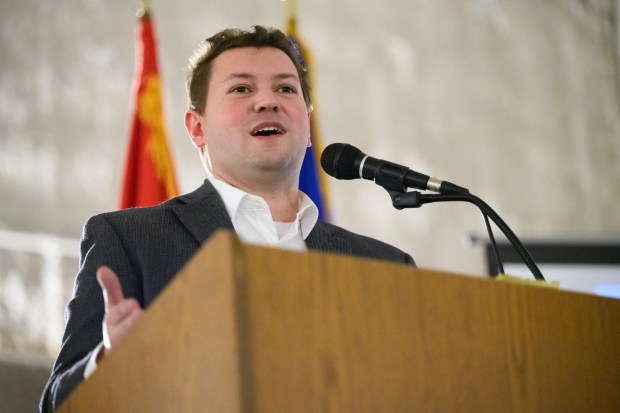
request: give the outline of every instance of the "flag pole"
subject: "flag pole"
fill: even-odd
[[[137,4],[136,15],[137,17],[142,18],[147,17],[149,14],[151,10],[152,4],[151,0],[139,0]]]
[[[280,0],[285,4],[286,22],[287,27],[286,30],[287,33],[294,33],[296,29],[296,18],[298,10],[298,0]]]

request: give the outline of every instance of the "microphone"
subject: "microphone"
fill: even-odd
[[[404,166],[371,157],[365,154],[357,148],[349,144],[334,143],[327,146],[322,153],[320,162],[323,169],[327,174],[337,179],[348,180],[363,178],[372,181],[390,191],[404,192],[406,188],[413,188],[449,194],[454,193],[469,193],[467,189],[446,181],[440,180],[412,170]]]

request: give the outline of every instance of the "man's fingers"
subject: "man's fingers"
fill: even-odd
[[[113,342],[122,338],[131,330],[138,320],[142,317],[143,311],[137,306],[136,308],[117,324],[115,326],[115,336],[116,334],[115,340],[112,340]]]
[[[110,268],[103,266],[97,270],[97,279],[102,289],[105,303],[105,311],[108,312],[110,308],[121,302],[124,298],[120,282],[114,272]]]
[[[138,302],[134,299],[125,299],[120,303],[111,308],[104,317],[103,324],[103,331],[104,345],[106,350],[106,354],[132,329],[135,324],[143,315],[143,311]]]
[[[137,300],[130,298],[125,300],[119,279],[111,269],[105,266],[98,268],[96,275],[99,283],[102,289],[105,305],[105,315],[102,323],[104,348],[103,352],[101,356],[105,357],[110,350],[131,330],[133,326],[142,316],[143,312]]]
[[[104,320],[109,325],[113,326],[123,322],[127,318],[133,314],[137,312],[141,312],[141,309],[138,303],[135,299],[125,299],[115,305],[110,307],[106,313]]]

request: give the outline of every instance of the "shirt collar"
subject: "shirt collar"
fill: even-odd
[[[259,199],[266,204],[263,198],[246,192],[233,186],[228,183],[213,176],[209,176],[208,179],[218,192],[222,198],[226,209],[230,217],[234,222],[237,213],[244,213],[240,209],[240,205],[244,199],[249,198]],[[303,192],[299,190],[298,201],[298,211],[296,217],[296,221],[298,221],[302,237],[305,240],[312,230],[318,220],[319,214],[318,208],[310,198]]]

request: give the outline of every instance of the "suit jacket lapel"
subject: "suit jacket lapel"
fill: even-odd
[[[177,204],[173,205],[173,210],[181,222],[192,234],[198,242],[202,244],[215,232],[220,229],[227,229],[234,231],[232,222],[218,193],[207,179],[204,184],[193,192],[177,197]],[[307,249],[325,252],[345,254],[353,254],[353,248],[347,240],[334,233],[325,222],[318,221],[306,240]]]
[[[220,229],[228,229],[234,231],[234,227],[221,198],[215,189],[207,179],[204,184],[193,192],[177,197],[178,203],[172,206],[173,210],[183,224],[197,240],[201,244],[211,236],[216,231]]]

